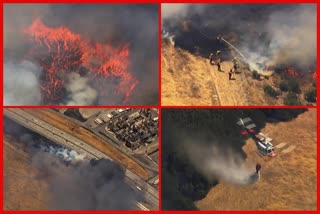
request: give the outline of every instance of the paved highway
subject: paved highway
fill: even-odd
[[[21,109],[4,109],[4,115],[12,120],[29,129],[35,132],[40,134],[45,137],[54,142],[76,151],[79,153],[85,154],[89,157],[94,158],[105,158],[110,159],[110,158],[98,150],[90,146],[85,142],[49,124],[44,121],[37,118]],[[130,171],[126,169],[125,171],[126,177],[126,181],[135,191],[139,191],[143,192],[144,197],[144,201],[140,201],[136,203],[138,208],[144,210],[158,210],[158,190],[154,188],[139,177]]]

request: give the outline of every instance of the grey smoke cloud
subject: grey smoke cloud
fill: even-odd
[[[126,5],[122,4],[21,4],[5,4],[4,9],[4,52],[5,62],[17,62],[25,59],[31,45],[29,39],[21,32],[25,29],[30,26],[35,19],[39,17],[48,27],[57,27],[66,26],[73,32],[88,38],[94,42],[108,42],[116,47],[121,44],[129,44],[130,50],[130,65],[129,70],[139,82],[127,103],[131,105],[155,105],[158,101],[158,4],[130,4]],[[116,95],[110,96],[106,98],[98,95],[96,100],[98,104],[122,104],[123,100]],[[83,96],[73,96],[72,93],[69,97],[71,98],[70,103],[83,103]],[[100,85],[100,87],[105,87],[105,92],[111,89],[108,82]],[[91,88],[95,88],[94,83],[91,83]],[[114,78],[113,82],[118,82]],[[69,102],[64,99],[63,102]],[[73,99],[79,98],[79,100]]]
[[[80,74],[72,72],[72,73],[68,74],[67,77],[67,83],[66,88],[69,93],[69,99],[68,97],[67,101],[66,105],[79,105],[77,106],[89,105],[93,103],[97,98],[97,91],[89,85],[89,79],[86,77],[81,77]]]
[[[288,62],[295,62],[299,64],[304,67],[315,63],[316,55],[316,10],[315,6],[309,5],[302,5],[299,7],[289,12],[285,13],[281,12],[281,11],[273,13],[270,17],[267,27],[269,33],[272,39],[270,45],[271,51],[274,51],[273,60],[275,64],[284,64]]]
[[[171,4],[167,3],[168,4],[161,4],[162,8],[162,19],[167,19],[177,17],[182,17],[186,15],[187,13],[188,7],[189,9],[189,4],[169,3]]]
[[[41,99],[40,86],[38,82],[38,77],[41,72],[40,68],[35,64],[29,61],[24,61],[18,64],[11,62],[5,62],[4,67],[4,105],[36,105],[41,103]]]
[[[59,163],[51,157],[42,153],[37,153],[33,158],[34,165],[44,173],[49,175],[48,179],[50,195],[49,196],[49,210],[135,210],[135,200],[137,196],[124,181],[125,175],[123,169],[117,164],[109,160],[103,159],[87,162],[81,162],[74,166],[67,166],[64,164]],[[52,161],[56,162],[54,166],[52,166]]]
[[[82,154],[78,154],[82,158],[77,158],[76,162],[71,162],[67,159],[72,156],[70,150],[68,158],[57,155],[62,152],[65,152],[63,147],[51,143],[45,139],[29,133],[23,128],[7,120],[5,129],[8,134],[19,136],[19,141],[25,145],[25,151],[30,155],[32,166],[38,171],[37,175],[34,179],[44,179],[48,185],[48,210],[136,210],[136,200],[141,200],[142,195],[132,190],[130,186],[125,181],[125,171],[118,163],[105,159],[93,160],[83,159]]]
[[[237,152],[230,147],[216,140],[213,142],[209,141],[205,141],[198,138],[197,139],[189,135],[180,135],[179,140],[180,141],[179,146],[180,150],[185,152],[192,165],[204,176],[210,181],[218,180],[221,182],[238,185],[248,185],[256,183],[259,179],[259,176],[256,174],[254,166],[249,166],[252,164],[244,163],[244,158]]]

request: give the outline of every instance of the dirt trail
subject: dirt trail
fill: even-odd
[[[178,48],[176,48],[172,45],[162,41],[162,55],[161,59],[162,67],[162,76],[161,80],[162,86],[162,105],[208,105],[217,106],[221,105],[225,106],[242,105],[282,105],[282,101],[270,98],[265,96],[262,87],[266,80],[260,81],[253,80],[251,76],[251,72],[247,70],[240,74],[235,75],[236,80],[229,81],[228,77],[228,73],[233,63],[228,61],[223,62],[221,67],[224,72],[220,72],[217,70],[217,66],[212,66],[207,59],[194,55],[185,50]],[[270,82],[272,78],[268,81]]]
[[[66,132],[86,142],[90,145],[102,152],[111,158],[119,163],[123,166],[142,178],[142,179],[147,180],[148,178],[148,174],[146,170],[136,162],[127,156],[111,145],[105,142],[94,134],[84,128],[81,127],[75,123],[70,120],[66,120],[66,119],[59,115],[49,111],[46,109],[22,109],[25,111],[39,118],[56,127],[61,129]]]
[[[276,150],[278,154],[275,158],[266,157],[262,158],[256,154],[256,148],[253,141],[249,139],[243,148],[248,155],[247,164],[251,164],[254,171],[254,164],[259,162],[262,166],[261,177],[260,182],[252,186],[241,187],[224,184],[220,184],[210,190],[206,197],[196,203],[199,209],[204,210],[316,210],[316,111],[314,108],[309,110],[290,122],[273,123],[268,123],[262,131],[272,138],[275,146],[285,143],[286,145]],[[292,146],[296,147],[287,154],[283,151]]]

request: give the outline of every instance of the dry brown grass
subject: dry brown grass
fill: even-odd
[[[45,180],[41,180],[37,178],[37,170],[31,166],[31,159],[28,154],[19,149],[15,146],[8,142],[13,140],[5,136],[4,139],[4,203],[4,210],[43,210],[47,209],[48,199],[48,185]]]
[[[256,154],[256,148],[252,140],[248,140],[243,149],[248,154],[247,164],[254,164],[258,162],[262,164],[261,179],[256,185],[243,187],[233,186],[225,184],[220,184],[210,190],[206,197],[196,203],[199,209],[206,210],[316,210],[316,109],[309,109],[309,111],[302,114],[297,118],[289,122],[283,122],[274,124],[268,123],[262,131],[270,136],[273,140],[274,146],[283,142],[288,144],[286,146],[278,150],[278,156],[274,158],[265,157],[263,159]],[[280,152],[291,145],[297,146],[294,150],[288,153]]]
[[[263,85],[266,83],[271,85],[277,88],[279,79],[277,76],[272,76],[267,80],[254,80],[251,76],[251,72],[245,69],[242,74],[235,75],[236,80],[229,81],[228,76],[228,72],[232,66],[232,63],[228,61],[222,62],[222,70],[225,72],[220,72],[217,70],[217,66],[210,65],[208,59],[193,55],[187,51],[179,48],[175,48],[171,45],[163,42],[162,47],[161,65],[162,65],[161,83],[162,103],[164,105],[213,105],[211,106],[224,105],[228,106],[237,105],[283,105],[283,101],[282,98],[276,99],[266,96],[263,90]],[[192,84],[199,86],[199,96],[194,96],[192,89]],[[214,95],[218,95],[220,99],[218,103],[214,96]]]

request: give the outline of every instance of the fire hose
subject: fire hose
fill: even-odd
[[[211,37],[205,34],[205,33],[198,29],[199,32],[204,36],[209,39],[216,39],[220,41],[222,41],[237,52],[243,59],[246,65],[247,63],[249,70],[251,70],[249,64],[250,66],[249,60],[244,56],[245,55],[241,53],[240,50],[239,50],[233,45],[221,36],[215,37]]]

